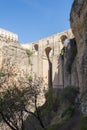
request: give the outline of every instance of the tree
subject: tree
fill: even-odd
[[[28,84],[26,88],[25,87],[20,89],[15,86],[8,89],[1,92],[0,93],[0,116],[1,116],[3,121],[13,130],[24,130],[24,122],[25,118],[24,117],[26,113],[29,114],[31,114],[38,119],[39,122],[43,129],[44,127],[43,122],[42,122],[38,108],[37,102],[39,94],[40,94],[42,90],[40,89],[42,84],[42,79],[36,79],[33,81],[25,83]],[[35,110],[35,114],[34,112]]]

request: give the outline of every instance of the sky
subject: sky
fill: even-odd
[[[18,34],[19,38],[19,42],[23,43],[27,43],[35,41],[39,39],[47,37],[56,33],[59,33],[64,31],[70,28],[70,12],[73,1],[74,0],[0,0],[0,28],[2,28],[12,32]]]

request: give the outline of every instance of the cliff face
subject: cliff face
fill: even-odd
[[[29,62],[28,57],[25,50],[22,48],[20,44],[16,42],[15,44],[14,42],[10,43],[12,42],[8,43],[3,41],[0,41],[0,73],[2,73],[3,72],[5,76],[3,76],[0,80],[1,80],[0,82],[3,82],[2,87],[7,87],[11,86],[11,88],[13,84],[17,84],[15,85],[19,87],[19,81],[24,81],[28,78],[29,74]]]
[[[29,60],[25,50],[24,50],[18,42],[9,42],[9,43],[5,41],[1,40],[0,41],[0,78],[1,76],[0,81],[0,91],[3,91],[3,89],[6,89],[10,87],[14,87],[15,84],[16,86],[22,88],[20,87],[25,87],[25,81],[27,81],[27,79],[29,76]],[[10,130],[10,128],[4,123],[0,123],[0,130]]]
[[[78,79],[80,89],[83,90],[85,86],[86,88],[87,84],[87,1],[85,0],[74,0],[74,2],[72,6],[70,17],[71,27],[75,37],[77,45],[77,52],[76,63],[77,67]]]
[[[77,51],[77,47],[75,39],[73,39],[75,38],[71,39],[68,45],[65,49],[64,60],[64,87],[71,86],[73,86],[78,87],[79,85],[78,79],[77,66],[77,57],[76,59]]]

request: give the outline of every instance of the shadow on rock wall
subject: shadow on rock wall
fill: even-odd
[[[60,90],[61,89],[68,86],[74,86],[78,87],[79,85],[78,77],[77,68],[77,62],[76,58],[77,52],[77,47],[75,39],[70,39],[70,41],[67,47],[64,46],[62,49],[60,54],[58,58],[58,72],[55,73],[53,83],[53,88]]]

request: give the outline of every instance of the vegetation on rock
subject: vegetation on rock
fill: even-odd
[[[64,60],[65,48],[64,46],[61,50],[60,55],[63,60]]]
[[[26,52],[28,56],[28,57],[32,56],[33,52],[31,50],[27,49],[26,48]]]
[[[0,71],[0,77],[6,76],[5,75],[5,74],[1,69]]]
[[[80,130],[87,130],[87,117],[86,117],[82,115],[80,117]]]
[[[44,127],[43,123],[39,115],[37,102],[38,98],[38,96],[41,92],[40,85],[41,87],[42,82],[43,81],[39,79],[38,81],[38,79],[36,80],[31,82],[31,83],[29,82],[27,87],[25,89],[25,87],[20,89],[15,86],[11,86],[13,87],[2,91],[1,93],[0,91],[0,116],[3,121],[11,128],[9,129],[16,130],[24,130],[24,126],[25,116],[26,113],[35,117],[39,122],[43,129]],[[35,113],[33,112],[36,111]]]
[[[67,103],[71,105],[74,105],[75,103],[75,101],[79,93],[79,88],[77,88],[73,86],[69,86],[65,88],[64,88],[62,92],[61,93],[61,98],[62,102]]]

